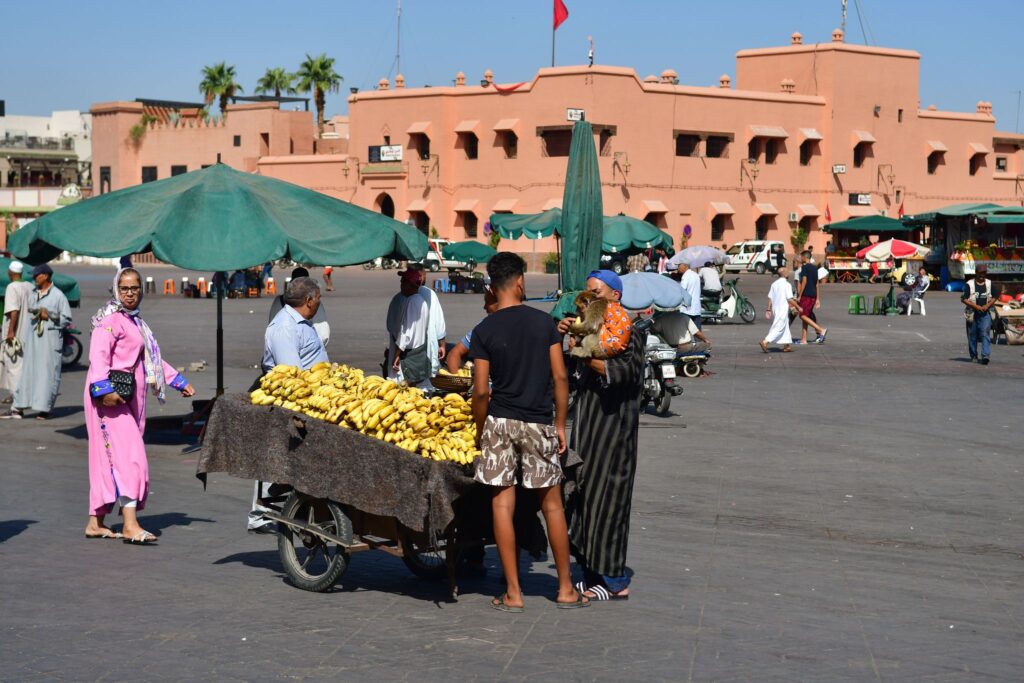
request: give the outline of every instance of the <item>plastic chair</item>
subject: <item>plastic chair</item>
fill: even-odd
[[[926,284],[925,288],[920,293],[913,296],[908,303],[907,308],[906,315],[911,316],[914,303],[918,303],[921,316],[926,316],[926,311],[923,299],[925,294],[930,287],[930,279]]]
[[[866,299],[864,295],[851,295],[849,299],[848,310],[848,314],[867,314]]]
[[[189,296],[189,277],[181,277],[181,292],[183,296]]]
[[[165,279],[163,286],[163,295],[175,295],[175,283],[173,279]]]
[[[256,287],[247,287],[247,298],[259,298],[260,294],[259,293],[259,289]]]
[[[874,296],[873,300],[871,313],[877,315],[883,315],[886,313],[887,305],[887,296]]]
[[[208,289],[207,283],[204,277],[199,277],[196,283],[196,287],[200,294],[205,297],[207,295]]]
[[[277,295],[276,285],[275,281],[273,277],[267,277],[265,284],[265,290],[268,295]]]
[[[155,295],[156,288],[154,280],[150,275],[145,278],[144,289],[144,293],[148,294],[153,292]]]

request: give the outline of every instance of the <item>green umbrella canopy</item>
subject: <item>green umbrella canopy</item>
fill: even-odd
[[[619,214],[620,215],[603,218],[602,251],[606,253],[637,253],[647,249],[660,247],[667,249],[672,247],[672,240],[671,236],[646,221]]]
[[[16,231],[7,246],[13,255],[26,258],[64,251],[100,257],[114,257],[151,251],[161,261],[192,270],[233,270],[287,257],[299,263],[314,265],[347,265],[363,263],[384,255],[404,260],[421,260],[427,252],[427,239],[421,232],[396,220],[291,183],[234,170],[220,163],[204,169],[102,195],[51,213],[29,224],[30,232]]]
[[[518,239],[524,236],[530,239],[536,239],[560,233],[562,221],[562,210],[558,208],[553,208],[537,214],[524,214],[496,213],[491,215],[489,220],[493,229],[497,230],[503,239]]]
[[[911,231],[912,227],[904,225],[901,221],[883,216],[874,215],[858,217],[845,221],[828,224],[821,229],[825,232],[833,232],[841,230],[858,232],[870,234],[903,233]]]
[[[599,266],[603,225],[603,202],[597,153],[591,124],[586,121],[579,121],[574,124],[565,179],[562,207],[562,223],[561,227],[562,247],[561,271],[563,288],[568,291],[582,291],[585,287],[586,275]]]
[[[53,282],[56,287],[64,293],[72,307],[77,307],[80,305],[81,295],[77,280],[69,276],[56,272],[53,275]],[[11,283],[8,274],[8,270],[12,259],[4,258],[0,258],[0,299],[5,296],[7,285]],[[30,269],[27,269],[22,278],[31,283],[32,281]]]
[[[999,205],[991,203],[959,203],[940,208],[933,211],[904,216],[901,220],[905,224],[911,226],[916,226],[934,223],[939,216],[944,217],[961,217],[985,211],[1002,208]]]
[[[445,245],[443,249],[443,258],[462,261],[472,261],[476,263],[487,263],[497,252],[494,248],[480,242],[473,240],[457,242]]]

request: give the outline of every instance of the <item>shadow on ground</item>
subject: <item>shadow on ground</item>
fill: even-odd
[[[17,519],[0,522],[0,543],[4,542],[18,535],[27,529],[31,525],[39,522],[36,520]]]

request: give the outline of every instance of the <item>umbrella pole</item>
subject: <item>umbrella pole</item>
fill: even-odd
[[[217,385],[216,396],[219,397],[223,395],[224,391],[224,360],[222,310],[223,304],[222,292],[218,289],[216,293],[217,307],[216,351],[217,373]]]
[[[557,288],[560,293],[562,289],[561,268],[561,259],[560,242],[560,238],[556,233],[556,253],[558,266],[557,275],[558,273]]]

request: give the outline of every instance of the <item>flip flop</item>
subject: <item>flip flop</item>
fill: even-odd
[[[556,601],[556,608],[561,609],[573,609],[589,607],[591,603],[590,599],[584,596],[582,592],[577,591],[578,595],[577,600],[569,603]]]
[[[490,603],[491,608],[500,611],[512,613],[523,613],[525,608],[508,605],[506,601],[507,594],[502,594],[492,599]]]
[[[123,535],[107,528],[104,533],[92,534],[85,533],[85,538],[89,540],[123,539]]]
[[[129,538],[123,538],[123,543],[133,545],[155,545],[157,542],[157,537],[150,532],[146,531],[143,531]]]

